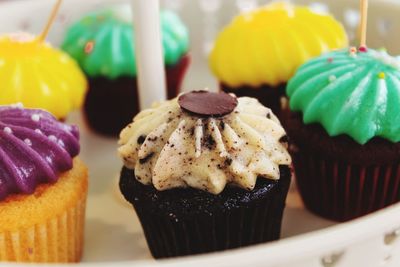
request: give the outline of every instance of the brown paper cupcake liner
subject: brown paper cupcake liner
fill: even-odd
[[[400,166],[399,162],[386,165],[367,165],[353,164],[343,161],[332,159],[320,154],[314,154],[311,150],[303,151],[300,150],[292,154],[296,173],[297,184],[306,207],[311,211],[326,218],[337,221],[345,221],[359,217],[393,204],[400,200]]]
[[[0,261],[46,263],[55,262],[59,263],[78,262],[82,258],[85,209],[86,198],[82,198],[75,205],[56,217],[51,218],[44,222],[33,226],[29,228],[20,229],[16,231],[0,233]]]
[[[162,191],[157,191],[151,186],[145,186],[135,180],[133,172],[124,168],[121,174],[120,187],[126,199],[131,202],[141,222],[150,251],[155,258],[163,258],[196,254],[225,250],[276,240],[280,237],[281,224],[285,202],[290,182],[291,173],[288,167],[281,167],[281,178],[277,181],[261,181],[262,185],[251,192],[229,188],[220,195],[215,196],[195,189],[176,189],[172,192]],[[268,180],[260,178],[259,180]]]

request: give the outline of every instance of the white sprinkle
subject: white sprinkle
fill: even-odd
[[[50,140],[54,142],[57,142],[57,138],[53,135],[50,135],[48,136],[49,140]]]
[[[329,82],[332,82],[336,80],[338,78],[334,75],[330,75],[328,79],[329,79]]]
[[[61,147],[65,147],[65,145],[62,139],[58,139],[57,144],[61,146]]]
[[[3,129],[6,134],[12,134],[12,129],[9,127],[4,127],[4,129]]]
[[[32,120],[36,122],[39,122],[40,118],[41,118],[40,114],[33,114],[31,117]]]
[[[32,146],[32,143],[30,139],[26,138],[24,141],[28,146]]]
[[[22,109],[24,107],[22,103],[20,102],[10,105],[12,108]]]
[[[65,131],[71,131],[72,129],[72,127],[68,125],[64,124],[66,125],[63,126]]]
[[[41,130],[39,129],[35,129],[35,132],[39,134],[43,134]]]

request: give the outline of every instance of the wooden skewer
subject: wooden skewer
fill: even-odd
[[[360,0],[360,17],[361,15],[360,24],[360,47],[366,47],[367,31],[367,27],[368,9],[368,0]]]
[[[62,3],[62,0],[57,0],[57,1],[53,7],[52,11],[51,12],[50,16],[46,24],[44,29],[40,35],[39,38],[40,41],[44,41],[46,38],[53,23],[55,19],[60,7]]]

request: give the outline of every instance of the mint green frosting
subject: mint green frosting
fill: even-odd
[[[72,25],[68,30],[61,48],[75,58],[87,75],[91,77],[104,76],[110,79],[115,79],[122,76],[136,76],[137,72],[135,55],[134,35],[132,28],[132,17],[129,6],[118,6],[89,14],[84,17]],[[163,10],[160,15],[165,65],[171,66],[177,63],[188,50],[189,45],[188,30],[177,15],[169,11]]]
[[[331,136],[336,136],[342,134],[348,135],[360,144],[364,144],[374,137],[380,137],[393,142],[400,142],[400,59],[389,56],[386,52],[369,49],[368,52],[356,52],[349,50],[335,51],[309,61],[300,67],[295,75],[289,82],[287,88],[287,94],[290,99],[290,107],[292,111],[298,111],[303,113],[303,120],[305,124],[320,123]]]

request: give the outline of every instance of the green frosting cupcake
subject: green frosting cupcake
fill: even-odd
[[[343,50],[335,51],[314,59],[301,66],[295,75],[288,83],[287,94],[290,99],[290,107],[292,111],[299,111],[303,113],[304,124],[321,123],[330,136],[345,134],[351,137],[360,144],[364,144],[375,137],[380,137],[395,143],[400,141],[400,60],[389,55],[384,51],[369,50],[365,52],[361,52],[353,48],[349,50]]]
[[[70,27],[61,48],[77,60],[81,67],[86,73],[90,77],[104,76],[110,79],[115,79],[122,76],[129,76],[134,77],[137,73],[135,59],[132,24],[130,8],[127,6],[119,6],[88,14]],[[160,15],[165,65],[172,66],[177,63],[184,54],[187,53],[189,44],[188,31],[178,16],[171,12],[163,10]]]

